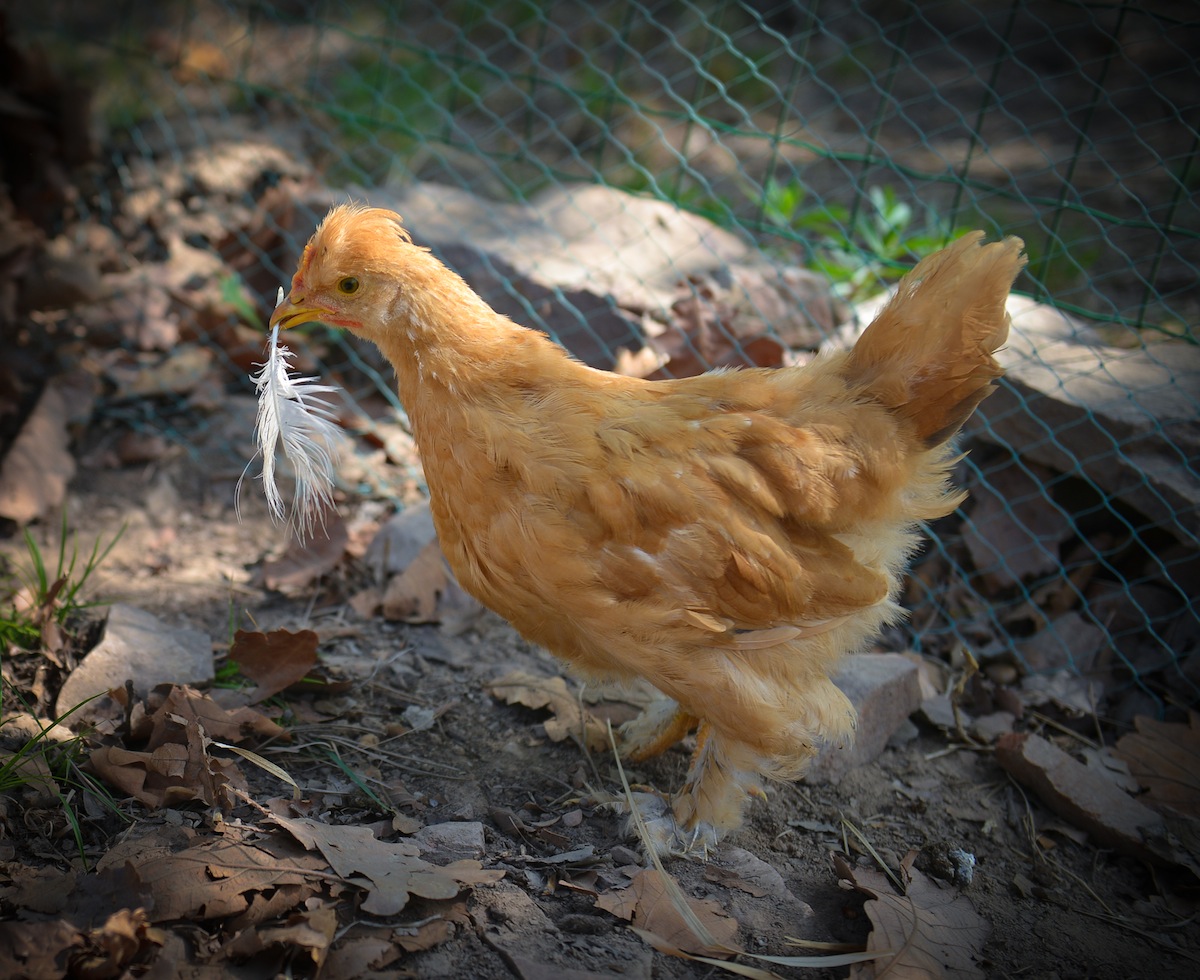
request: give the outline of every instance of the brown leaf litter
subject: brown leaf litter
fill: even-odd
[[[1127,763],[1131,774],[1146,791],[1142,799],[1146,804],[1160,810],[1165,808],[1194,819],[1200,819],[1200,714],[1189,712],[1188,724],[1163,722],[1144,716],[1134,718],[1136,732],[1122,736],[1117,742],[1116,754]]]
[[[871,897],[863,906],[873,926],[867,941],[867,951],[879,953],[877,959],[853,965],[850,975],[853,980],[872,980],[886,976],[921,978],[950,976],[981,979],[985,977],[983,947],[991,931],[991,925],[977,913],[971,900],[956,890],[924,875],[911,864],[917,853],[912,852],[899,864],[904,893],[897,890],[889,876],[874,869],[852,868],[843,856],[834,856],[835,869],[845,887],[851,887]]]
[[[270,737],[283,736],[283,729],[249,707],[227,710],[199,691],[186,687],[168,686],[156,688],[146,706],[134,705],[131,709],[130,743],[142,745],[138,750],[118,745],[101,745],[90,752],[89,769],[117,790],[152,808],[173,806],[196,799],[210,806],[232,807],[237,791],[246,791],[247,785],[237,762],[210,753],[213,740],[231,743],[243,742],[251,733]]]
[[[739,926],[737,920],[724,911],[719,903],[710,899],[698,899],[684,896],[690,910],[715,941],[715,945],[708,945],[697,935],[674,901],[663,874],[653,868],[645,868],[636,874],[626,889],[608,891],[596,899],[596,906],[630,923],[646,941],[665,952],[677,950],[692,954],[727,957],[739,951],[735,941]]]
[[[553,741],[562,741],[570,737],[577,737],[590,751],[604,751],[609,743],[606,724],[585,707],[578,696],[570,692],[563,676],[543,677],[523,671],[513,671],[488,684],[488,692],[509,704],[520,705],[536,710],[549,709],[553,715],[544,722],[545,733]]]
[[[229,656],[237,665],[242,674],[256,683],[256,687],[249,697],[250,704],[256,704],[285,690],[303,680],[317,663],[318,634],[311,630],[289,631],[285,629],[279,629],[266,633],[240,630],[236,632]]]

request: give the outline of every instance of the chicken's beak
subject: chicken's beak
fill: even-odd
[[[313,321],[324,320],[330,315],[331,311],[319,306],[305,304],[303,295],[293,299],[293,295],[289,295],[281,300],[270,317],[269,327],[273,328],[277,325],[281,328],[286,329]]]

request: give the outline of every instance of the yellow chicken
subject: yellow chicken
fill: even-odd
[[[542,644],[587,677],[648,680],[664,698],[622,729],[623,749],[635,760],[659,753],[698,726],[697,745],[685,783],[649,818],[653,846],[663,853],[702,853],[741,822],[748,797],[762,794],[762,779],[797,779],[824,740],[842,739],[854,730],[854,709],[829,678],[843,656],[858,650],[903,613],[895,601],[907,561],[919,542],[918,523],[948,514],[964,497],[946,484],[956,454],[948,442],[1003,373],[992,355],[1007,337],[1006,296],[1024,261],[1018,238],[983,245],[981,233],[969,234],[917,264],[851,351],[820,355],[804,368],[724,370],[682,380],[646,381],[585,367],[547,337],[494,312],[464,281],[411,239],[396,213],[339,205],[319,225],[271,322],[286,327],[316,320],[346,328],[377,345],[394,366],[422,460],[441,548],[462,585],[534,643]]]

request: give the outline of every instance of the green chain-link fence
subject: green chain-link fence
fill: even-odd
[[[1194,702],[1200,689],[1197,534],[1200,271],[1200,134],[1200,8],[1194,3],[991,0],[928,2],[437,2],[384,3],[281,0],[150,3],[20,5],[10,16],[62,63],[85,69],[103,145],[94,188],[71,206],[111,223],[173,162],[250,133],[314,167],[306,178],[272,163],[232,196],[230,213],[256,215],[224,228],[193,222],[187,242],[227,260],[266,310],[320,211],[263,204],[286,181],[399,188],[430,201],[423,182],[438,182],[508,206],[599,184],[676,205],[713,223],[772,259],[774,268],[804,266],[827,278],[845,316],[963,228],[1024,237],[1030,258],[1005,389],[987,403],[963,472],[975,492],[961,519],[944,520],[910,590],[912,642],[944,653],[957,642],[995,663],[1102,676],[1113,690],[1139,688],[1158,702]],[[610,367],[618,356],[615,335],[590,328],[592,317],[555,318],[572,296],[552,289],[543,302],[493,261],[491,300]],[[364,399],[391,384],[368,353],[339,340],[320,367]],[[153,199],[188,213],[213,189],[178,180]],[[212,324],[198,332],[221,351],[230,391],[245,389],[245,366],[212,339]]]

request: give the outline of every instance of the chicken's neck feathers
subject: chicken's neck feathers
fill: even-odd
[[[594,371],[574,359],[542,333],[521,326],[494,311],[463,283],[452,281],[438,293],[396,297],[381,330],[372,338],[396,370],[399,394],[420,445],[426,432],[438,439],[477,438],[481,431],[499,433],[505,408],[535,388],[554,386],[586,387]]]

